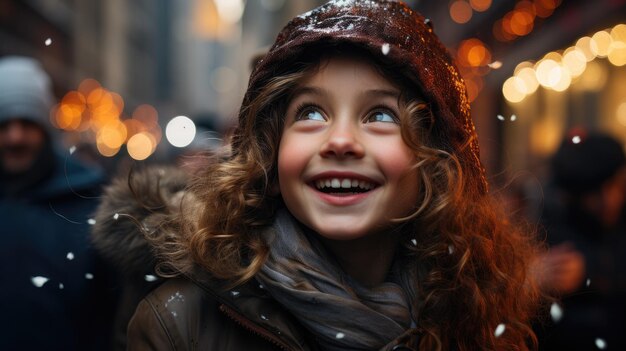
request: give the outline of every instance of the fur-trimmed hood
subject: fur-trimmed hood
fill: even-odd
[[[92,241],[97,250],[115,267],[125,276],[131,277],[143,276],[147,274],[153,274],[156,258],[153,248],[145,238],[145,234],[158,235],[163,223],[177,217],[189,178],[188,174],[184,171],[173,167],[153,167],[137,171],[131,171],[128,175],[119,177],[105,188],[102,201],[97,210],[92,233]]]

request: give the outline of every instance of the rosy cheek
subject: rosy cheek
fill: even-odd
[[[386,146],[385,151],[380,153],[381,160],[386,166],[386,168],[396,174],[406,174],[416,162],[416,159],[412,151],[402,140],[395,143],[388,143]]]

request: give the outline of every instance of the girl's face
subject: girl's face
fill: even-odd
[[[418,197],[418,174],[412,167],[416,162],[416,158],[401,136],[399,99],[400,91],[398,87],[381,75],[371,63],[364,59],[346,58],[332,58],[321,65],[319,69],[302,81],[289,104],[278,153],[278,172],[280,191],[288,209],[301,222],[324,238],[334,240],[348,240],[364,238],[388,229],[394,225],[392,219],[410,215],[415,208]]]

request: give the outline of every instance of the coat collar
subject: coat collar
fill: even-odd
[[[196,268],[187,278],[211,295],[225,307],[221,310],[238,323],[283,348],[289,350],[316,350],[312,342],[311,337],[295,318],[272,298],[263,287],[254,279],[234,288],[230,288],[227,281],[216,279],[200,268]]]
[[[230,289],[227,281],[215,279],[199,267],[186,277],[212,296],[223,305],[222,311],[237,323],[282,348],[286,350],[318,350],[313,338],[299,322],[283,307],[272,298],[260,283],[253,279],[244,284]],[[417,339],[420,333],[417,329],[410,329],[381,349],[381,351],[396,350],[414,350],[408,345],[417,345]]]

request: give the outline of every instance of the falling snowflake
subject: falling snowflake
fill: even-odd
[[[345,334],[340,332],[339,331],[336,335],[336,339],[343,339],[345,336]]]
[[[64,284],[63,283],[59,283],[59,289],[64,289]]]
[[[117,214],[116,212],[113,217],[114,220],[118,220],[119,216],[118,212]]]
[[[92,218],[91,218],[87,220],[87,223],[90,225],[94,225],[96,224],[96,220]]]
[[[72,155],[76,150],[76,146],[71,146],[69,149],[69,154]]]
[[[31,280],[32,284],[39,288],[40,287],[42,287],[48,280],[49,282],[49,278],[41,276],[34,276],[36,277],[31,277]]]
[[[606,348],[607,346],[607,345],[606,341],[600,338],[596,338],[595,341],[596,346],[597,348],[602,350]]]
[[[85,279],[86,279],[90,280],[94,278],[93,274],[91,273],[86,273],[85,275]]]
[[[514,114],[512,115],[511,115],[510,119],[511,121],[515,121],[517,118],[518,117]]]
[[[577,135],[573,137],[572,138],[572,143],[577,144],[579,144],[581,141],[581,137]]]
[[[231,292],[231,296],[235,297],[239,295],[240,293],[237,291],[231,291],[230,294]]]
[[[66,256],[67,260],[73,260],[75,257],[73,253],[72,252],[68,252]]]
[[[265,289],[265,288],[263,284],[259,284],[259,288],[261,289]]]
[[[386,43],[382,45],[381,50],[384,55],[387,55],[389,53],[390,49],[390,45],[387,43]]]
[[[502,63],[501,61],[495,61],[493,62],[488,64],[488,67],[492,69],[497,69],[501,68],[503,64]]]
[[[171,295],[168,299],[165,304],[165,307],[167,307],[170,303],[175,302],[179,303],[183,303],[185,302],[184,295],[178,291],[173,295]]]
[[[152,275],[145,275],[144,280],[145,278],[145,281],[149,282],[153,282],[157,280],[158,278],[156,276]]]
[[[586,281],[586,287],[589,287],[591,282],[592,281],[588,278]]]
[[[555,323],[559,322],[562,319],[563,315],[563,311],[560,305],[555,302],[551,305],[550,312],[552,319]]]
[[[262,315],[260,316],[262,320],[268,320],[268,318],[264,315]]]
[[[504,324],[500,323],[496,328],[494,334],[495,337],[500,337],[504,332],[506,328]]]
[[[448,248],[448,250],[449,254],[453,254],[455,251],[455,247],[453,245],[449,245]]]
[[[411,243],[415,246],[417,246],[417,242],[416,239],[411,239]]]
[[[504,121],[505,119],[505,117],[499,114],[498,116],[497,114],[497,118],[501,121]]]
[[[46,46],[50,46],[52,44],[52,40],[51,38],[47,38],[44,43],[45,43]]]

